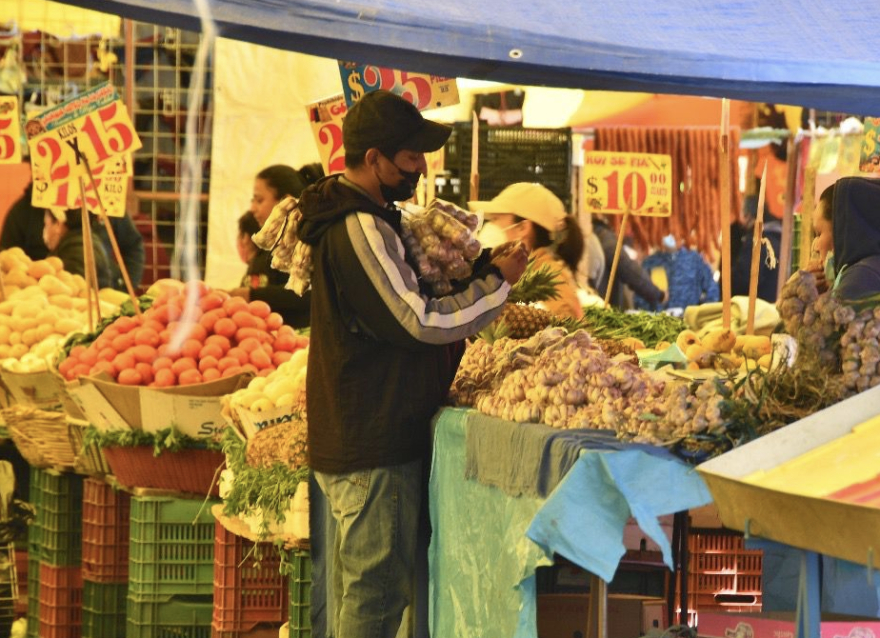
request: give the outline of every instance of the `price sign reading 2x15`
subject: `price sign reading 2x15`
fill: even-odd
[[[585,153],[583,171],[583,200],[590,212],[617,214],[622,214],[628,211],[632,214],[651,216],[670,216],[673,190],[671,160],[669,155],[593,151]]]

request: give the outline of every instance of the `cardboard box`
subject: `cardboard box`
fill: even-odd
[[[700,612],[698,618],[698,637],[703,638],[795,638],[797,634],[795,616],[795,612],[767,612],[760,614],[729,614],[710,612]],[[823,614],[820,624],[820,638],[873,638],[880,635],[880,619],[828,614]]]
[[[585,638],[589,635],[588,630],[590,599],[590,594],[542,594],[537,597],[537,638]],[[638,638],[652,627],[645,625],[646,620],[653,623],[652,619],[658,616],[662,616],[661,627],[665,622],[665,603],[661,600],[637,596],[609,595],[607,611],[608,617],[608,638]],[[649,613],[645,613],[646,605],[650,607]]]
[[[68,391],[84,414],[87,420],[101,430],[124,429],[141,429],[145,431],[157,431],[173,425],[186,434],[196,437],[212,436],[227,425],[222,415],[221,397],[247,385],[253,375],[241,374],[207,383],[167,388],[152,388],[137,386],[126,386],[96,377],[83,377],[78,388],[68,386]]]
[[[260,412],[255,412],[239,407],[234,407],[235,421],[240,424],[246,438],[252,438],[261,430],[267,427],[301,420],[302,418],[299,413],[292,411],[291,407],[280,407]]]
[[[51,371],[45,371],[26,373],[18,373],[0,369],[0,377],[16,403],[23,405],[30,405],[42,410],[51,411],[62,411],[62,406],[61,396],[65,394],[63,378]]]

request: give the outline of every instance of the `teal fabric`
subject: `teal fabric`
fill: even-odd
[[[610,582],[623,552],[623,526],[631,515],[635,517],[644,531],[664,549],[664,559],[671,566],[671,551],[656,517],[706,504],[712,500],[701,478],[692,468],[674,459],[657,457],[642,450],[606,451],[585,451],[547,499],[526,496],[512,497],[503,490],[465,479],[467,430],[478,413],[461,409],[443,409],[435,419],[434,449],[429,498],[433,534],[429,551],[430,586],[429,621],[432,636],[504,638],[535,638],[535,567],[550,564],[555,551]],[[509,423],[513,429],[535,426]],[[518,458],[506,459],[516,465]]]

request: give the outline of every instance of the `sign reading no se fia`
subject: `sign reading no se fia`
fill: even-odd
[[[645,216],[670,216],[672,208],[672,164],[670,156],[657,154],[593,151],[584,154],[582,197],[589,211],[597,213],[622,214],[627,213]]]

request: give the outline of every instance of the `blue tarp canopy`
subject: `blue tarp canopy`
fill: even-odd
[[[223,37],[316,55],[440,75],[559,87],[708,96],[795,105],[862,115],[880,115],[880,61],[874,29],[880,22],[880,3],[835,0],[234,0],[205,0]],[[197,31],[201,30],[195,0],[62,0],[70,4],[145,21]]]

